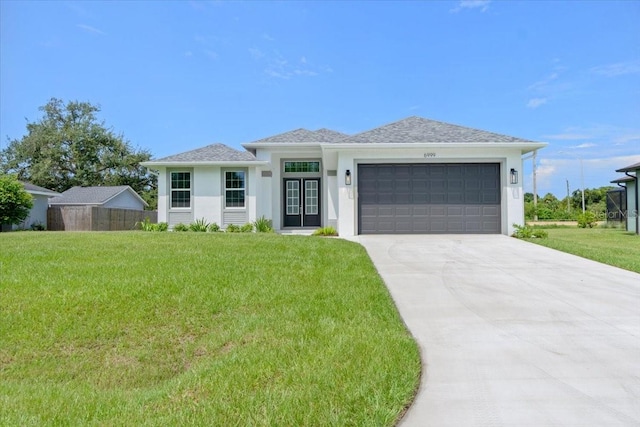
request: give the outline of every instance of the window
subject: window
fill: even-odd
[[[191,172],[171,172],[171,208],[190,208],[191,184]]]
[[[316,173],[320,172],[320,161],[284,161],[284,173]]]
[[[225,174],[225,208],[245,208],[245,171],[227,171]]]

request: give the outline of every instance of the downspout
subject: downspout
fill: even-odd
[[[635,183],[635,208],[634,215],[635,213],[636,230],[636,234],[640,235],[639,222],[640,217],[639,206],[639,202],[638,198],[639,196],[638,181],[638,177],[635,175],[631,175],[627,172],[624,172],[626,176],[627,176],[634,179]]]

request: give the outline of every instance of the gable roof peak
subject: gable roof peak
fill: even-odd
[[[411,116],[368,131],[357,134],[340,142],[351,143],[475,143],[534,142],[528,140],[481,130],[438,121],[416,116]]]
[[[241,162],[257,160],[254,155],[246,151],[240,151],[221,143],[215,143],[203,147],[151,161],[150,163],[164,162],[171,163],[177,162],[178,163],[182,162],[186,163],[191,162],[232,162],[236,161]]]

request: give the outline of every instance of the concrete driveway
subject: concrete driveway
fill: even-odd
[[[640,275],[500,235],[482,236],[448,236],[360,236],[355,239],[364,245],[385,282],[406,324],[418,342],[422,351],[423,373],[420,389],[414,403],[400,425],[406,426],[640,426]]]

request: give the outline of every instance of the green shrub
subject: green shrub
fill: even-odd
[[[337,231],[334,227],[328,226],[317,229],[313,233],[314,236],[336,236],[338,235]]]
[[[220,231],[220,227],[217,223],[213,222],[214,223],[209,224],[207,231],[210,232],[216,232]]]
[[[206,218],[200,218],[202,219],[197,219],[189,225],[189,229],[190,231],[199,232],[206,232],[209,226],[209,223],[204,219]]]
[[[273,233],[274,231],[272,227],[272,221],[267,219],[263,216],[259,217],[254,223],[254,225],[256,232],[261,233]]]
[[[158,223],[152,223],[148,216],[143,221],[135,223],[142,231],[155,232],[162,232],[168,230],[168,223],[164,222]]]
[[[591,211],[587,211],[577,216],[579,217],[577,219],[578,223],[578,227],[583,228],[590,227],[588,228],[593,228],[597,223],[596,219],[596,215],[592,212]]]
[[[240,227],[240,232],[244,233],[248,233],[253,232],[254,228],[254,227],[253,223],[246,223]]]
[[[190,230],[189,226],[183,223],[179,223],[175,225],[174,224],[173,231],[181,232],[185,232]]]
[[[30,229],[34,231],[42,231],[46,230],[46,225],[45,225],[40,222],[35,222],[30,225]]]
[[[13,175],[8,175],[0,174],[0,224],[18,224],[27,218],[33,205],[33,197],[24,188],[23,184]]]
[[[236,232],[240,232],[240,227],[237,225],[233,224],[229,224],[224,231],[233,233]]]
[[[515,231],[512,236],[520,239],[539,238],[548,238],[548,232],[542,229],[538,228],[534,228],[528,225],[521,226],[517,224],[513,224]]]

